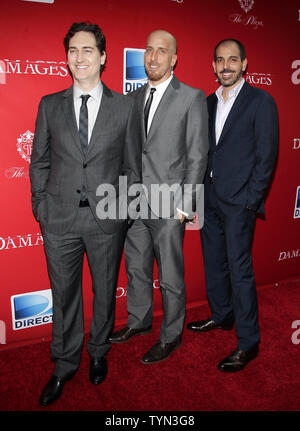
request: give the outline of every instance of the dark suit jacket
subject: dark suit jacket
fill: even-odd
[[[251,86],[245,82],[228,116],[217,146],[215,138],[215,124],[217,101],[215,93],[211,94],[208,99],[210,147],[206,183],[212,170],[217,197],[227,212],[234,211],[237,205],[247,206],[259,212],[264,214],[264,196],[272,174],[277,157],[278,141],[278,119],[277,108],[273,98],[266,92]]]
[[[40,103],[37,117],[30,168],[30,173],[33,211],[36,218],[51,232],[58,234],[66,232],[71,225],[79,208],[82,185],[85,185],[91,209],[99,225],[104,231],[112,232],[120,227],[120,222],[113,220],[99,220],[96,214],[96,205],[101,198],[96,196],[97,187],[105,182],[114,185],[118,191],[119,176],[123,175],[128,177],[128,186],[141,180],[141,165],[140,132],[137,126],[137,111],[133,100],[110,90],[103,84],[103,93],[100,107],[89,144],[88,152],[85,157],[82,150],[75,116],[73,98],[73,86],[66,90],[43,97]]]
[[[151,196],[151,185],[155,184],[159,185],[164,184],[171,186],[175,184],[183,185],[188,184],[192,186],[190,195],[185,196],[186,207],[181,209],[191,208],[195,210],[192,199],[195,203],[195,190],[196,184],[203,184],[207,164],[208,142],[208,119],[206,98],[203,91],[186,85],[173,76],[171,81],[164,94],[154,115],[147,137],[146,138],[144,126],[144,107],[147,84],[128,95],[136,100],[139,116],[139,126],[142,133],[142,171],[143,183],[148,191],[148,196]],[[152,201],[151,209],[156,216],[161,216],[161,209]],[[174,198],[170,203],[171,217],[173,216]]]

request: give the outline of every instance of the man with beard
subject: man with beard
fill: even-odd
[[[218,369],[227,372],[239,371],[257,356],[260,337],[258,320],[257,297],[251,251],[256,214],[264,214],[264,197],[276,162],[278,142],[278,122],[276,105],[272,97],[264,91],[251,86],[241,77],[248,66],[244,47],[239,41],[232,39],[222,40],[216,47],[213,67],[221,87],[213,94],[208,97],[210,148],[205,184],[205,201],[204,224],[201,234],[204,261],[207,295],[212,314],[208,319],[189,323],[187,328],[198,333],[216,329],[231,330],[234,321],[238,343],[237,348],[227,357],[218,364]]]
[[[188,86],[179,81],[171,72],[177,61],[176,40],[171,34],[165,31],[158,30],[151,33],[148,37],[144,59],[145,67],[149,80],[148,84],[131,94],[135,98],[140,114],[140,127],[143,132],[143,143],[142,166],[143,184],[150,198],[153,185],[166,185],[171,187],[178,184],[183,188],[187,184],[192,186],[191,201],[195,196],[196,185],[202,183],[206,169],[208,145],[208,121],[206,101],[203,91]],[[156,258],[162,295],[164,316],[161,327],[159,340],[142,358],[142,364],[151,364],[167,359],[175,349],[181,345],[181,337],[185,316],[185,294],[183,248],[184,224],[185,219],[193,217],[193,209],[182,212],[178,216],[177,211],[183,209],[174,205],[168,217],[161,213],[165,210],[155,205],[155,200],[149,198],[146,216],[135,221],[127,234],[125,245],[125,261],[128,278],[127,297],[128,320],[126,326],[111,336],[110,341],[114,343],[123,343],[137,335],[143,335],[151,331],[153,312],[153,265]],[[184,188],[184,202],[190,201]],[[152,101],[150,109],[148,104]]]

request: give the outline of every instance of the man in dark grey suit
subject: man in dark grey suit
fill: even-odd
[[[227,39],[218,43],[215,49],[215,54],[213,63],[214,71],[221,85],[216,92],[208,97],[210,148],[207,173],[205,180],[205,198],[204,225],[201,233],[207,295],[212,315],[207,319],[188,323],[188,329],[200,333],[216,329],[229,330],[235,325],[237,340],[237,347],[233,352],[218,364],[218,370],[225,372],[234,372],[242,370],[250,361],[257,357],[260,338],[256,287],[251,252],[256,214],[264,214],[264,198],[276,163],[278,143],[278,117],[276,104],[272,96],[260,89],[251,86],[242,78],[247,66],[247,60],[244,46],[238,40]]]
[[[109,90],[100,79],[100,73],[105,65],[106,55],[105,37],[98,25],[87,23],[73,23],[64,40],[69,67],[74,81],[72,88],[42,98],[37,116],[30,170],[33,212],[41,226],[53,298],[53,338],[51,346],[51,354],[55,364],[54,373],[44,389],[40,398],[41,405],[48,405],[60,396],[65,382],[74,375],[79,366],[84,337],[84,327],[82,293],[82,278],[83,258],[86,253],[92,277],[93,299],[93,314],[87,348],[90,355],[90,379],[93,384],[99,384],[105,379],[107,372],[106,355],[110,346],[108,338],[113,326],[116,287],[127,225],[127,219],[102,219],[98,206],[101,202],[97,188],[103,184],[118,185],[120,176],[126,176],[129,185],[140,181],[141,168],[140,155],[140,141],[134,100]],[[118,206],[118,192],[113,203]]]
[[[140,115],[139,123],[143,134],[143,146],[142,161],[143,183],[149,199],[149,211],[146,217],[136,220],[128,232],[125,244],[125,261],[128,278],[127,297],[128,320],[126,326],[111,336],[110,341],[114,343],[126,342],[135,335],[142,335],[151,331],[153,312],[153,267],[155,257],[157,262],[164,314],[158,342],[143,356],[142,363],[150,364],[164,360],[180,345],[185,316],[185,294],[183,244],[186,217],[193,217],[192,208],[187,212],[181,207],[168,198],[168,203],[173,202],[176,209],[170,208],[169,218],[163,214],[164,208],[160,207],[159,200],[154,199],[152,185],[163,185],[171,186],[178,184],[183,188],[187,183],[193,187],[188,200],[194,196],[196,184],[202,183],[206,168],[208,145],[208,119],[206,102],[204,92],[181,83],[171,72],[177,61],[177,48],[175,38],[167,31],[157,30],[148,36],[144,60],[149,83],[131,94],[136,101]]]

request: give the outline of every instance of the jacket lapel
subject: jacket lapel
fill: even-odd
[[[147,138],[147,143],[156,132],[156,131],[164,121],[166,114],[167,116],[169,106],[171,106],[176,98],[177,98],[179,93],[180,83],[174,75],[170,83],[165,92],[157,108],[152,121]]]
[[[147,87],[147,85],[144,85],[141,90],[142,91],[139,91],[135,99],[136,101],[138,111],[140,115],[140,127],[142,128],[142,132],[143,142],[147,141],[146,140],[145,128],[144,121],[144,110],[145,98]]]
[[[215,94],[209,97],[212,97],[212,101],[208,104],[209,114],[209,127],[210,141],[212,146],[215,147],[216,145],[215,123],[216,118],[217,104],[218,99],[217,98]]]
[[[234,123],[238,121],[238,117],[240,116],[244,109],[244,105],[246,105],[248,100],[249,87],[251,90],[251,86],[246,82],[245,82],[236,99],[232,107],[224,125],[221,135],[219,139],[218,146],[222,145],[223,141],[227,134],[230,130]],[[214,123],[215,125],[215,120]]]
[[[88,148],[87,156],[89,155],[92,149],[97,141],[97,136],[102,132],[106,130],[109,116],[113,114],[113,111],[111,107],[112,94],[109,88],[102,82],[103,88],[103,92],[99,109],[95,123],[90,140]]]
[[[79,137],[78,129],[75,116],[74,104],[73,95],[73,86],[72,86],[64,92],[63,96],[62,105],[63,110],[66,118],[66,121],[72,136],[76,145],[79,149],[82,154],[82,149]]]
[[[100,107],[97,116],[95,124],[93,130],[92,135],[89,142],[88,150],[86,158],[97,140],[96,138],[99,133],[107,128],[107,123],[108,119],[112,112],[111,108],[111,104],[112,96],[111,92],[103,82],[103,92]],[[64,113],[66,118],[66,121],[76,145],[79,149],[82,155],[83,155],[82,147],[80,142],[79,133],[76,121],[75,115],[73,95],[73,87],[68,88],[63,95],[63,100],[62,104]]]

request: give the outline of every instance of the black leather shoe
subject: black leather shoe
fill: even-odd
[[[90,369],[89,376],[91,383],[97,385],[103,382],[105,379],[108,371],[106,358],[104,357],[103,357],[99,359],[91,359],[90,364]]]
[[[227,372],[236,372],[242,370],[249,362],[257,357],[258,353],[258,346],[255,346],[255,347],[248,351],[244,351],[237,348],[234,352],[223,360],[218,364],[218,368],[220,371]]]
[[[70,379],[63,378],[53,375],[48,382],[44,388],[40,397],[40,404],[43,406],[47,406],[55,401],[61,396],[62,392],[65,382]]]
[[[152,330],[152,326],[150,326],[146,328],[130,328],[126,326],[124,328],[116,332],[110,336],[109,341],[112,343],[122,343],[126,342],[132,338],[137,335],[144,335],[149,334]]]
[[[228,322],[218,323],[215,322],[210,318],[207,319],[188,323],[187,328],[189,330],[197,332],[205,332],[216,329],[229,330],[233,329],[233,323],[232,321]]]
[[[175,350],[181,345],[182,341],[181,336],[176,338],[173,342],[169,343],[163,343],[159,341],[142,357],[141,362],[144,364],[150,364],[160,362],[168,358],[173,352]]]

